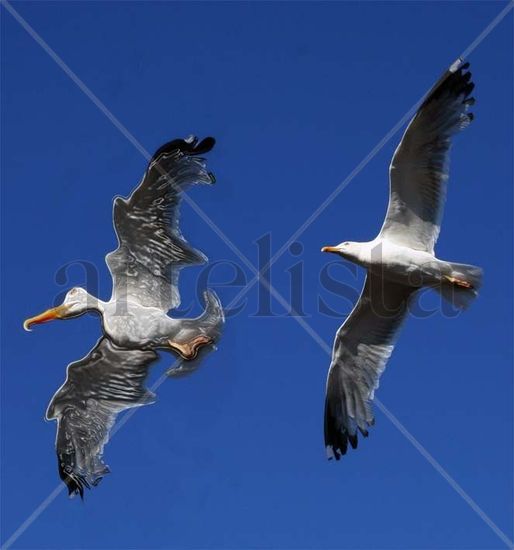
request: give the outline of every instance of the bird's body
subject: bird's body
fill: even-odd
[[[136,302],[119,300],[121,301],[98,302],[98,308],[101,313],[103,332],[117,345],[127,348],[144,348],[149,347],[153,349],[159,348],[166,349],[170,348],[170,342],[180,343],[189,341],[201,335],[208,336],[213,327],[209,324],[202,323],[202,317],[195,319],[193,331],[186,323],[191,320],[170,317],[158,308],[150,306],[144,306]],[[214,298],[210,305],[212,309],[207,309],[206,318],[210,315],[222,315],[219,311],[213,312],[218,306]],[[218,335],[212,333],[210,336],[213,343]],[[213,299],[208,294],[206,300]]]
[[[205,161],[199,155],[208,152],[214,146],[214,138],[207,138],[199,143],[196,138],[178,139],[165,144],[153,155],[143,178],[128,199],[117,197],[114,202],[113,218],[119,247],[105,257],[113,279],[113,291],[110,301],[102,301],[78,286],[68,292],[62,304],[27,320],[23,325],[28,331],[33,324],[59,319],[74,318],[89,311],[99,314],[102,320],[103,336],[85,358],[68,366],[66,381],[53,397],[47,411],[47,418],[58,420],[58,431],[56,444],[60,476],[68,487],[70,494],[83,494],[84,487],[95,486],[109,470],[102,460],[103,449],[118,413],[125,409],[150,403],[155,397],[143,386],[150,366],[157,358],[159,350],[176,352],[185,360],[193,360],[202,347],[212,345],[218,340],[224,321],[223,310],[216,294],[208,290],[204,292],[205,308],[203,314],[194,319],[172,318],[167,312],[180,304],[178,281],[180,270],[186,266],[205,262],[206,258],[201,252],[190,247],[179,230],[178,213],[181,192],[196,183],[213,184],[214,176],[206,170]],[[188,367],[181,365],[168,372],[172,376],[190,373],[199,363],[190,363]]]
[[[130,348],[135,347],[157,347],[164,344],[166,340],[173,338],[180,328],[180,320],[170,318],[157,308],[144,306],[135,302],[127,301],[110,301],[102,305],[102,326],[106,335],[119,346]]]
[[[386,238],[377,238],[372,241],[359,243],[352,243],[352,253],[345,256],[353,262],[367,269],[375,275],[394,282],[417,288],[428,286],[436,286],[442,283],[445,276],[450,276],[452,272],[451,263],[438,259],[435,255],[425,251],[417,250],[391,242]]]
[[[368,436],[368,427],[374,423],[371,405],[381,375],[392,352],[410,304],[419,290],[428,287],[436,290],[456,308],[465,308],[475,298],[481,283],[482,272],[479,267],[437,259],[434,249],[440,230],[447,186],[451,137],[474,119],[468,111],[475,100],[469,96],[474,87],[467,65],[458,60],[445,73],[429,93],[409,125],[393,157],[390,168],[390,191],[389,204],[383,225],[377,237],[368,243],[344,242],[336,246],[323,247],[323,251],[335,253],[367,269],[366,282],[357,304],[336,335],[327,383],[325,409],[325,440],[328,457],[338,459],[347,452],[348,442],[354,449],[357,445],[357,433]]]

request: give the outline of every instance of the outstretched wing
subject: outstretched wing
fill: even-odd
[[[353,448],[357,448],[357,429],[366,437],[368,428],[374,421],[371,405],[375,391],[378,387],[380,377],[393,350],[398,333],[407,311],[408,302],[415,289],[407,286],[387,281],[368,273],[364,288],[358,301],[352,312],[338,331],[334,343],[332,359],[327,381],[325,409],[325,443],[328,457],[338,459],[347,452],[348,440]]]
[[[214,176],[207,171],[205,160],[197,156],[212,150],[215,142],[214,138],[205,138],[200,144],[195,137],[184,140],[180,139],[171,141],[160,148],[151,159],[143,179],[128,199],[115,198],[113,218],[119,244],[117,250],[107,255],[106,260],[113,278],[113,299],[124,301],[127,297],[145,306],[156,307],[165,311],[179,306],[178,275],[181,268],[188,265],[203,263],[206,259],[202,253],[190,247],[181,234],[179,227],[179,213],[180,193],[194,183],[214,183]]]
[[[67,486],[70,495],[83,494],[84,488],[95,487],[109,470],[102,460],[103,449],[109,438],[109,433],[119,412],[129,408],[152,403],[155,396],[145,388],[144,383],[151,363],[157,359],[157,353],[149,350],[128,350],[116,347],[107,337],[103,337],[85,358],[68,366],[66,381],[53,397],[47,409],[46,418],[58,420],[56,446],[59,475]]]
[[[459,58],[434,86],[408,126],[399,145],[396,150],[390,166],[390,199],[384,223],[379,236],[401,245],[432,253],[439,234],[446,196],[451,138],[455,133],[469,125],[473,118],[473,114],[468,112],[469,107],[474,104],[474,98],[469,97],[474,87],[468,67]]]

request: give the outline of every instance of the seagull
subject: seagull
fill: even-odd
[[[103,335],[86,357],[68,366],[66,381],[54,395],[46,412],[47,420],[57,420],[56,448],[59,474],[68,489],[69,495],[83,497],[84,489],[96,486],[109,470],[102,460],[103,450],[118,413],[126,409],[152,403],[156,397],[144,385],[151,364],[158,359],[157,350],[174,352],[187,362],[195,359],[202,347],[213,347],[220,335],[224,321],[222,306],[216,294],[209,290],[204,293],[205,310],[197,319],[169,318],[168,311],[180,305],[178,282],[180,270],[184,267],[206,262],[206,256],[189,245],[182,235],[179,226],[179,208],[182,192],[194,184],[212,184],[215,180],[213,174],[207,171],[205,160],[199,156],[209,152],[216,142],[210,136],[200,142],[193,136],[168,142],[153,155],[142,179],[128,199],[118,197],[114,199],[113,219],[118,241],[118,248],[105,256],[113,281],[112,297],[107,303],[76,286],[67,292],[63,303],[25,321],[24,328],[29,331],[33,325],[57,319],[71,319],[92,311],[102,318]],[[179,360],[179,366],[167,371],[172,376],[187,374],[199,365],[194,360],[188,368]]]
[[[349,443],[355,450],[358,442],[358,432],[367,437],[369,427],[375,423],[371,406],[381,375],[392,352],[410,304],[419,290],[424,287],[432,287],[456,308],[465,309],[476,296],[482,280],[482,270],[478,267],[441,260],[435,256],[434,248],[440,231],[447,186],[451,137],[469,125],[474,118],[468,108],[476,102],[470,95],[474,88],[468,63],[459,58],[443,75],[429,92],[407,128],[393,156],[389,170],[390,194],[388,207],[383,225],[377,237],[369,242],[343,242],[335,246],[324,246],[321,251],[336,254],[366,269],[367,273],[363,290],[354,308],[336,334],[326,388],[324,425],[325,445],[328,458],[339,460],[347,451]]]

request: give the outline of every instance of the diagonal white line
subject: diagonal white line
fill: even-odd
[[[514,6],[514,1],[510,0],[506,5],[500,12],[486,27],[477,37],[462,53],[460,57],[464,59],[468,57],[494,29],[504,18],[510,11]]]
[[[57,497],[65,488],[64,483],[59,483],[55,488],[36,508],[13,533],[5,543],[1,546],[1,550],[6,550],[12,546],[37,519],[53,502]],[[128,411],[116,422],[111,431],[109,437],[110,442],[116,433],[136,414],[140,407],[134,407]],[[178,368],[182,363],[183,359],[177,359],[166,372],[162,374],[150,388],[150,391],[156,391],[164,382],[169,377],[167,373],[170,369]],[[227,305],[227,308],[231,308],[236,302],[236,298]]]
[[[383,404],[376,396],[373,401],[379,409],[420,453],[427,461],[449,484],[506,545],[509,549],[514,549],[514,544],[507,536],[482,509],[462,487],[426,449],[408,430]],[[332,349],[314,329],[293,308],[291,315],[313,339],[330,358],[332,354]],[[263,278],[261,282],[266,286],[271,294],[287,309],[289,306],[288,302],[277,292],[267,280]]]
[[[491,529],[508,548],[513,549],[514,543],[507,536],[490,518],[470,496],[426,449],[387,408],[381,401],[375,398],[374,402],[377,407],[430,464],[464,500],[471,508]]]
[[[348,185],[366,166],[396,133],[411,117],[416,111],[423,98],[420,98],[405,114],[350,173],[331,193],[325,200],[309,217],[287,240],[259,272],[257,277],[253,278],[238,294],[239,299],[243,297],[277,260],[282,256],[292,243],[296,241],[305,231]]]
[[[259,276],[251,280],[238,294],[239,300],[243,297],[277,260],[282,256],[292,243],[296,241],[321,214],[337,197],[380,151],[407,121],[413,116],[419,106],[429,91],[430,87],[423,95],[403,116],[386,134],[364,158],[350,173],[330,194],[323,202],[291,236],[286,241],[283,245],[260,271]],[[467,48],[463,52],[460,57],[463,59],[467,58],[507,15],[514,6],[514,1],[510,1]]]
[[[391,129],[384,137],[357,166],[332,192],[287,241],[284,246],[280,249],[282,254],[291,243],[299,238],[305,231],[334,200],[395,134],[415,112],[431,88],[432,86],[423,95]],[[463,52],[460,57],[464,59],[471,54],[486,37],[492,32],[511,10],[514,6],[514,0],[511,0],[477,37]],[[280,254],[276,254],[277,260]],[[269,263],[273,263],[272,259]]]
[[[112,123],[120,132],[141,154],[147,162],[153,157],[145,148],[93,92],[43,39],[33,28],[14,8],[7,0],[0,0],[0,2],[13,17],[34,40],[93,103]],[[205,222],[236,255],[247,266],[253,265],[250,261],[232,241],[202,209],[186,193],[182,193],[183,198],[188,205],[192,207],[195,211]]]
[[[130,132],[112,113],[105,105],[61,58],[42,38],[16,10],[12,6],[7,0],[0,0],[0,2],[4,7],[20,25],[66,74],[77,86],[95,105],[111,122],[141,153],[148,161],[151,157],[149,154],[142,146],[139,142]]]
[[[133,136],[75,74],[35,32],[6,0],[0,0],[4,6],[22,26],[58,64],[79,87],[127,138],[148,160],[149,154]],[[450,484],[464,499],[472,508],[493,530],[509,547],[513,547],[512,543],[504,534],[445,470],[431,456],[424,448],[390,412],[388,417],[399,430],[405,435],[409,435],[408,439],[429,462]],[[513,7],[512,1],[488,26],[466,51],[467,56],[484,39]],[[299,317],[297,313],[292,310],[294,317],[316,342],[330,355],[330,348],[303,318]],[[23,525],[26,525],[25,530],[54,499],[61,490],[55,490],[56,494],[52,493],[24,523],[16,532],[20,531]],[[234,250],[239,251],[238,256],[256,273],[258,279],[260,274],[253,265],[237,248],[227,237],[226,243]],[[260,278],[279,302],[287,308],[289,304],[266,280]],[[220,236],[224,234],[190,198],[197,212],[202,212],[203,219],[209,222],[214,231]],[[389,412],[381,403],[380,410]],[[7,542],[12,545],[14,535]],[[42,509],[36,516],[35,513],[38,509]],[[35,515],[30,524],[26,523]],[[380,402],[376,399],[377,406]]]
[[[2,5],[35,41],[93,103],[132,144],[142,155],[147,161],[151,159],[151,155],[143,146],[92,91],[41,37],[33,28],[11,5],[7,0],[0,0]],[[184,192],[182,196],[185,201],[210,227],[240,259],[246,265],[256,273],[258,272],[250,261],[239,249],[193,200]],[[63,491],[64,485],[60,483],[52,492],[20,526],[11,536],[2,547],[2,549],[8,548],[21,536],[55,499]],[[138,409],[134,409],[125,414],[112,430],[111,437],[133,416]],[[167,375],[163,375],[151,389],[155,389],[165,381]]]
[[[48,507],[63,490],[64,490],[65,486],[63,483],[59,483],[55,488],[27,518],[16,530],[2,546],[2,550],[6,550],[12,546],[12,545],[33,523]]]
[[[290,305],[262,275],[305,230],[371,160],[414,113],[426,94],[410,108],[410,109],[349,175],[327,198],[322,204],[288,240],[261,271],[257,271],[253,265],[249,266],[252,271],[257,272],[255,277],[234,299],[231,303],[235,303],[258,279],[287,311]],[[458,483],[425,448],[389,410],[383,405],[379,399],[375,397],[374,401],[379,409],[448,483],[492,530],[509,548],[514,548],[514,544]],[[488,25],[464,52],[461,57],[469,55],[492,31],[512,9],[514,2],[510,2]],[[331,357],[331,349],[317,332],[296,311],[292,310],[291,315],[324,351]]]
[[[37,519],[53,502],[65,489],[65,484],[60,482],[54,489],[36,508],[23,522],[4,543],[1,547],[1,550],[6,550],[12,546]],[[125,413],[121,418],[113,427],[109,436],[110,441],[114,436],[141,407],[134,407]],[[166,379],[167,375],[163,373],[149,389],[154,392]],[[171,368],[173,368],[183,360],[177,359]]]
[[[42,38],[33,28],[11,5],[7,0],[0,0],[2,5],[35,41],[78,87],[111,122],[122,134],[142,155],[147,161],[151,159],[151,155],[133,135],[92,91],[61,58]],[[196,212],[240,259],[245,265],[253,267],[251,262],[225,234],[187,194],[183,193],[182,195],[186,203],[193,208]],[[65,487],[62,483],[56,488],[19,527],[11,536],[2,547],[2,549],[10,547],[30,526],[53,501]],[[120,421],[114,426],[111,438],[135,413],[137,409],[133,409],[124,415]],[[162,384],[166,377],[164,374],[151,389],[155,389]]]

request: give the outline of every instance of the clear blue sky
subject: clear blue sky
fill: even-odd
[[[192,197],[254,263],[258,254],[254,241],[270,231],[275,251],[350,172],[504,6],[504,2],[344,3],[17,2],[13,5],[150,152],[169,139],[191,133],[216,136],[219,143],[208,159],[219,180],[214,188],[194,189]],[[155,405],[140,410],[111,441],[104,455],[113,472],[82,502],[60,495],[15,544],[14,548],[502,548],[502,542],[380,412],[369,438],[337,464],[325,460],[321,423],[328,356],[276,302],[274,318],[255,317],[257,294],[254,287],[243,312],[228,323],[217,353],[211,354],[195,377],[165,382]],[[9,14],[2,9],[2,542],[58,484],[54,446],[55,425],[42,420],[48,401],[64,378],[66,364],[85,355],[100,334],[98,319],[90,316],[22,332],[23,319],[46,308],[63,289],[53,276],[66,262],[81,259],[99,266],[101,298],[109,297],[110,281],[103,256],[115,246],[110,214],[113,195],[130,193],[145,168],[145,160]],[[376,395],[454,477],[503,531],[512,538],[512,389],[513,39],[512,12],[470,56],[476,87],[475,123],[455,140],[448,202],[438,250],[440,257],[483,265],[486,281],[480,297],[469,311],[454,320],[437,314],[425,319],[409,319]],[[304,265],[306,319],[328,344],[351,304],[319,287],[319,273],[333,258],[319,252],[321,244],[373,238],[381,224],[387,200],[387,165],[398,140],[398,133],[304,233],[301,256],[286,255],[273,267],[272,282],[287,299],[290,293],[288,268],[301,259]],[[212,260],[240,261],[191,209],[183,207],[183,231]],[[184,302],[193,300],[196,268],[182,273]],[[317,313],[318,294],[342,315],[338,319]],[[343,268],[333,268],[334,277],[358,287],[362,280]],[[81,269],[73,267],[66,287],[84,283]],[[228,281],[232,270],[223,267],[213,273],[213,282]],[[152,381],[172,360],[168,355],[152,370]],[[226,304],[238,289],[217,288]]]

